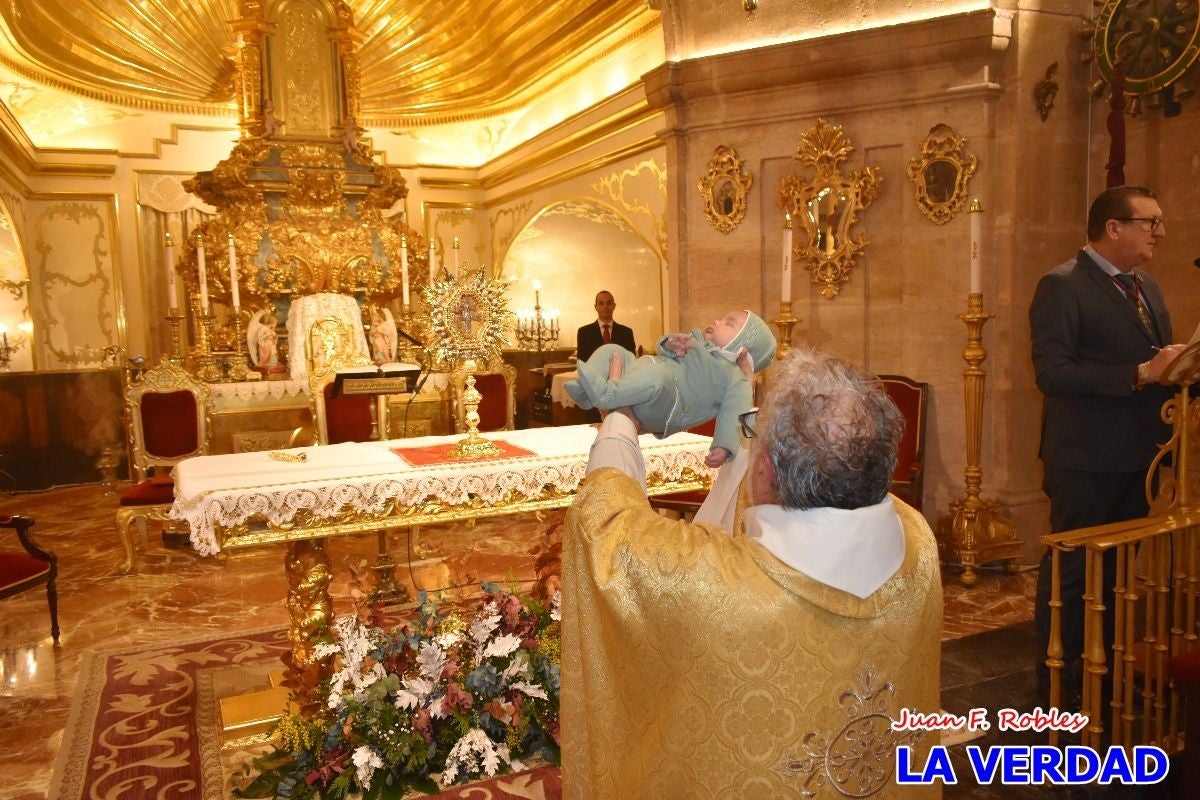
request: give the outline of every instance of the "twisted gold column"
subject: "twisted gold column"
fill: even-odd
[[[983,293],[969,293],[967,311],[959,316],[967,326],[967,345],[962,355],[968,366],[964,373],[964,395],[966,466],[964,471],[965,497],[951,503],[949,513],[940,519],[937,527],[939,547],[943,560],[960,563],[964,569],[961,579],[964,586],[973,586],[978,579],[974,568],[991,561],[1008,559],[1007,568],[1011,571],[1016,568],[1015,560],[1021,556],[1021,546],[1013,526],[997,503],[981,498],[982,472],[981,457],[983,406],[986,374],[981,366],[988,356],[981,340],[983,327],[993,315],[983,312]]]
[[[305,716],[311,716],[323,702],[317,691],[321,683],[331,675],[328,658],[322,662],[315,661],[312,655],[318,636],[326,633],[332,621],[332,600],[328,591],[331,580],[330,564],[321,539],[289,542],[285,559],[285,570],[288,582],[288,595],[286,603],[291,622],[289,632],[290,652],[284,658],[287,667],[285,683],[292,693],[293,699]]]

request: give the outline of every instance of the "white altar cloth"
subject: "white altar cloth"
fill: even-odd
[[[573,407],[577,405],[573,399],[565,391],[564,385],[567,381],[577,379],[578,375],[578,371],[571,371],[553,374],[551,382],[551,396],[552,400],[565,408]]]
[[[286,453],[304,453],[306,461],[296,463],[272,459],[267,451],[194,457],[183,461],[174,470],[176,500],[169,515],[190,525],[192,545],[203,555],[215,554],[220,548],[216,528],[240,525],[254,516],[276,526],[290,525],[298,513],[305,512],[322,519],[333,519],[348,506],[362,513],[377,513],[396,500],[408,507],[435,501],[455,507],[476,497],[489,505],[510,505],[513,494],[526,498],[542,497],[548,485],[567,495],[573,494],[584,476],[588,454],[596,433],[594,426],[582,425],[484,433],[485,438],[501,439],[535,453],[530,457],[474,461],[414,467],[389,450],[393,447],[420,447],[457,442],[462,435],[427,437],[290,449]],[[676,481],[686,472],[711,478],[715,473],[703,465],[712,439],[682,431],[662,440],[646,434],[640,438],[648,474],[660,480]]]

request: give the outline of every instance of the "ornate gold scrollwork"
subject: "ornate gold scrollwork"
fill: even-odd
[[[932,128],[922,144],[920,157],[910,160],[907,172],[916,186],[915,200],[922,212],[936,224],[944,224],[954,217],[967,198],[969,180],[976,170],[977,158],[965,152],[966,140],[958,135],[950,126],[939,123]]]
[[[732,147],[719,144],[708,164],[708,173],[698,181],[697,188],[704,201],[705,215],[710,225],[723,234],[731,233],[743,219],[747,209],[747,193],[753,182],[753,176],[743,171],[744,161]]]
[[[850,232],[860,213],[877,198],[881,181],[877,167],[866,166],[845,176],[838,166],[854,149],[839,124],[829,124],[820,118],[814,127],[802,135],[795,159],[815,170],[811,182],[793,174],[781,178],[777,193],[778,206],[799,223],[800,235],[794,237],[793,259],[810,271],[812,283],[822,286],[821,294],[830,300],[837,295],[868,241],[865,236],[852,237]]]

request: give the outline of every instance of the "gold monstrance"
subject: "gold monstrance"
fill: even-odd
[[[466,459],[493,457],[502,452],[501,448],[478,434],[479,419],[478,409],[483,397],[476,387],[474,374],[480,361],[486,363],[498,357],[502,345],[508,342],[503,329],[512,313],[507,310],[506,283],[486,277],[482,267],[461,280],[453,280],[443,267],[442,278],[424,289],[430,310],[435,360],[449,365],[461,362],[466,375],[462,402],[468,435],[454,446],[448,455],[453,459]]]

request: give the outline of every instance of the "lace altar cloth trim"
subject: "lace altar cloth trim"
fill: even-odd
[[[461,436],[422,437],[388,442],[351,443],[295,449],[306,454],[304,462],[278,461],[265,452],[256,452],[196,457],[181,462],[174,470],[176,498],[169,517],[189,524],[192,544],[202,555],[214,555],[219,549],[215,528],[236,526],[255,516],[277,526],[289,525],[300,511],[324,519],[333,519],[349,506],[364,514],[378,513],[395,500],[410,506],[432,501],[461,506],[475,497],[488,504],[500,504],[513,494],[530,499],[541,496],[548,485],[565,494],[574,493],[583,477],[595,430],[590,424],[483,434],[487,438],[503,438],[534,453],[523,458],[412,467],[389,450],[393,446],[420,447],[456,442]],[[661,441],[648,434],[640,438],[648,475],[664,481],[678,480],[688,470],[702,476],[714,474],[703,465],[712,439],[681,431]]]
[[[308,395],[308,388],[307,381],[299,380],[292,380],[270,381],[261,380],[229,383],[215,383],[209,385],[211,396],[215,402],[231,398],[246,399],[281,399],[289,396]]]

